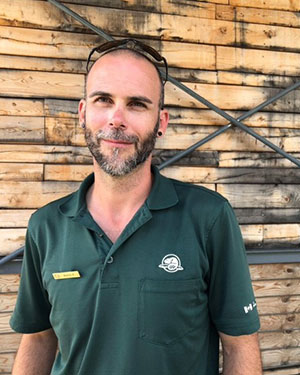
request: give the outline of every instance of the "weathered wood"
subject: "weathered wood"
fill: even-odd
[[[9,333],[14,332],[11,328],[9,324],[9,320],[11,316],[11,313],[1,313],[0,311],[0,334],[3,333]]]
[[[250,72],[244,73],[232,72],[222,71],[218,71],[218,82],[222,84],[241,85],[245,86],[268,87],[276,87],[284,89],[294,84],[296,80],[296,78],[292,76],[268,75],[264,74],[248,73]],[[206,83],[205,81],[202,82]]]
[[[286,365],[299,365],[300,349],[300,348],[290,348],[286,349],[280,348],[282,349],[275,349],[267,350],[262,352],[262,356],[263,366],[266,367],[272,367]]]
[[[219,167],[247,167],[270,168],[283,168],[281,167],[293,168],[291,167],[298,168],[294,163],[292,163],[287,159],[275,152],[266,152],[262,153],[248,152],[219,152]],[[293,153],[293,157],[300,159],[300,153]]]
[[[19,346],[20,341],[22,336],[23,335],[15,333],[11,333],[9,334],[0,334],[0,353],[11,352],[13,352],[17,350]]]
[[[51,144],[71,145],[82,146],[86,145],[84,137],[84,133],[77,119],[67,118],[56,118],[46,117],[45,121],[46,143]]]
[[[34,164],[12,163],[0,163],[0,180],[5,181],[41,181],[43,178],[43,164]]]
[[[273,9],[283,10],[294,11],[300,11],[300,5],[297,1],[285,0],[278,0],[275,2],[272,0],[230,0],[230,4],[233,6],[241,6],[258,8]]]
[[[288,368],[275,368],[274,370],[270,370],[268,369],[263,372],[263,375],[299,375],[300,373],[300,367],[298,364],[296,367],[292,367],[291,369],[290,365]]]
[[[40,145],[8,145],[0,144],[0,162],[29,163],[71,163],[88,164],[92,161],[90,153],[87,147],[58,146]]]
[[[288,295],[299,294],[299,287],[300,289],[299,279],[285,279],[281,280],[266,280],[262,281],[256,280],[252,282],[254,291],[256,297],[269,296],[273,297],[274,296],[284,296]]]
[[[16,228],[10,229],[4,228],[6,229],[0,229],[0,256],[3,256],[8,254],[16,250],[22,246],[24,245],[25,239],[25,235],[26,229],[24,228]]]
[[[10,210],[0,209],[0,227],[3,228],[26,227],[29,219],[31,215],[35,210],[14,210],[16,209]]]
[[[195,151],[191,153],[178,160],[171,165],[180,165],[191,166],[195,165],[202,166],[213,166],[217,167],[218,163],[218,152],[207,152]],[[168,160],[179,153],[181,150],[166,150],[154,149],[153,154],[152,163],[155,165],[159,165],[164,162]]]
[[[300,314],[298,313],[290,313],[292,314],[262,315],[260,316],[261,330],[262,331],[282,331],[291,330],[299,327],[300,325]]]
[[[16,293],[9,293],[1,294],[0,292],[0,311],[3,312],[12,312],[14,309],[16,301],[17,296]],[[1,339],[1,335],[0,337]]]
[[[247,7],[243,7],[227,5],[216,5],[216,19],[220,19],[225,20],[239,22],[255,23],[277,25],[293,27],[300,27],[300,21],[298,16],[297,18],[297,13],[293,11],[274,10],[269,8],[262,9]],[[272,6],[276,6],[276,2],[273,2]]]
[[[150,13],[135,11],[105,8],[96,8],[91,6],[70,4],[70,9],[81,15],[94,25],[108,31],[111,34],[126,35],[131,34],[136,36],[141,35],[145,35],[149,37],[159,37],[166,40],[181,40],[183,39],[200,43],[226,44],[234,42],[234,23],[230,22],[211,19],[173,15]],[[42,27],[48,29],[52,29],[68,31],[86,31],[85,27],[50,4],[42,1],[27,1],[25,6],[20,5],[16,0],[3,0],[3,11],[0,17],[0,24],[11,26],[30,26],[36,28]],[[30,12],[34,6],[35,13]]]
[[[300,313],[300,299],[299,295],[297,296],[293,295],[291,296],[269,297],[257,297],[256,299],[258,310],[260,315],[283,314],[287,314]],[[297,329],[296,325],[293,329]],[[299,283],[299,278],[298,281]]]
[[[43,100],[17,99],[19,98],[0,98],[0,116],[22,116],[39,117],[44,116]],[[1,56],[1,60],[5,56]]]
[[[47,180],[52,181],[50,180],[59,181],[81,181],[93,171],[93,169],[92,165],[51,165],[47,164],[49,165],[45,165],[45,178],[46,182]]]
[[[254,265],[250,265],[250,271],[252,280],[278,279],[283,279],[300,278],[300,263],[295,263],[291,264],[272,264]]]
[[[21,61],[18,55],[25,55],[32,58],[23,58],[23,69],[36,70],[43,70],[85,73],[85,62],[91,49],[100,43],[98,35],[82,34],[82,38],[78,38],[78,33],[52,31],[37,29],[16,28],[4,26],[0,26],[0,33],[3,37],[0,41],[0,53],[5,54],[17,55],[18,56],[4,56],[0,66],[11,69],[17,67],[19,70]],[[198,69],[215,69],[215,46],[165,41],[148,40],[144,41],[160,51],[166,58],[170,67],[174,67]],[[202,74],[199,72],[195,72],[195,76]],[[38,69],[38,61],[40,61],[40,68]],[[52,58],[49,61],[45,58]],[[36,60],[34,57],[40,57]],[[39,39],[39,43],[35,42]]]
[[[0,206],[4,208],[38,208],[54,200],[71,193],[77,189],[80,183],[72,182],[56,182],[52,181],[38,182],[27,182],[25,183],[8,181],[2,182],[0,180]]]
[[[85,61],[64,59],[58,59],[39,57],[29,57],[5,55],[1,55],[0,68],[5,69],[11,69],[41,71],[52,72],[75,73],[85,73],[86,69],[86,65]],[[1,33],[1,26],[0,31]],[[1,48],[1,41],[0,46]]]
[[[9,142],[19,141],[28,142],[42,142],[44,139],[44,118],[40,117],[32,117],[10,116],[0,116],[0,141]]]
[[[292,348],[298,347],[300,343],[300,330],[287,330],[289,331],[281,332],[264,332],[259,334],[259,338],[260,346],[261,350],[271,349]]]
[[[286,75],[299,76],[300,70],[300,58],[299,53],[290,53],[279,51],[251,49],[217,46],[217,50],[216,59],[217,69],[224,70],[233,70],[257,73]]]
[[[20,275],[18,274],[0,274],[0,293],[10,293],[17,292],[18,290],[20,279]]]
[[[215,5],[204,2],[199,1],[195,2],[191,0],[182,0],[179,7],[177,3],[170,0],[156,2],[147,0],[132,0],[128,1],[118,0],[101,0],[101,7],[117,8],[118,9],[137,10],[145,12],[158,13],[163,13],[170,14],[193,17],[206,18],[215,18]],[[90,5],[99,6],[99,0],[90,0],[86,1],[78,0],[68,0],[64,2],[70,4]],[[219,1],[213,1],[216,3],[227,1],[227,0]]]
[[[300,183],[300,169],[292,168],[293,169],[283,168],[269,169],[263,168],[259,169],[249,168],[214,168],[210,167],[172,166],[164,169],[162,172],[165,176],[183,181],[195,183],[203,182],[210,183],[256,183],[266,184],[270,183],[277,184],[294,184]]]
[[[296,223],[300,223],[300,209],[296,209],[291,208],[285,209],[276,209],[262,208],[258,209],[254,208],[247,208],[239,209],[235,208],[235,213],[240,224],[275,224]]]
[[[249,207],[264,208],[299,208],[300,204],[299,185],[277,185],[269,184],[265,185],[251,184],[217,184],[217,191],[229,199],[229,200],[234,207],[245,208]]]
[[[0,71],[0,79],[2,90],[2,95],[25,97],[38,97],[42,98],[47,97],[59,97],[63,98],[65,97],[77,99],[83,96],[83,92],[84,76],[82,75],[67,73],[44,72],[26,71],[19,71],[15,70],[13,71]]]
[[[15,352],[12,352],[8,353],[0,353],[0,374],[10,373],[11,372],[15,356],[16,353]]]

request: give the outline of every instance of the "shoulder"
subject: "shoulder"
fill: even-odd
[[[55,222],[61,214],[60,211],[60,207],[65,203],[69,201],[76,193],[77,192],[73,192],[73,193],[67,195],[63,197],[53,201],[45,205],[34,212],[30,218],[28,226],[28,229],[30,229],[44,225],[48,222],[51,221]]]

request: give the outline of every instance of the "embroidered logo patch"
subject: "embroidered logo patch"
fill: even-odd
[[[173,273],[175,272],[184,270],[184,269],[181,265],[181,261],[179,257],[177,255],[173,254],[167,254],[162,260],[161,264],[159,264],[158,268],[163,268],[166,272]]]

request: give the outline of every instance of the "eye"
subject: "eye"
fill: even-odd
[[[95,102],[105,103],[108,104],[112,103],[112,99],[110,97],[104,96],[100,96],[95,98]]]
[[[139,108],[147,108],[146,104],[144,102],[136,100],[132,101],[129,104],[129,106]]]

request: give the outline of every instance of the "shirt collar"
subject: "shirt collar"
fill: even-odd
[[[161,175],[156,167],[152,166],[152,172],[154,176],[154,182],[152,188],[148,197],[146,201],[146,204],[150,210],[158,210],[168,208],[173,206],[178,203],[178,198],[173,182],[169,179]],[[75,218],[79,215],[86,210],[86,195],[90,187],[94,182],[94,174],[92,173],[84,180],[80,186],[79,190],[69,196],[59,207],[61,213],[68,217]]]

